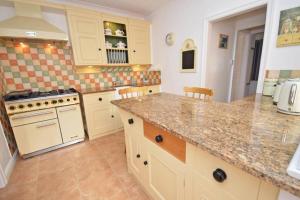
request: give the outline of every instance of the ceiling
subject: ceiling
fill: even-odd
[[[64,2],[67,2],[79,4],[87,4],[91,5],[92,4],[97,6],[108,7],[127,11],[146,16],[150,14],[156,9],[160,7],[162,5],[171,0],[64,0]]]

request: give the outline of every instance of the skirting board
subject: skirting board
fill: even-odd
[[[5,187],[12,173],[16,163],[18,151],[15,151],[13,155],[6,166],[6,169],[5,167],[4,172],[1,168],[0,171],[0,177],[1,175],[0,182],[0,188],[1,188]]]

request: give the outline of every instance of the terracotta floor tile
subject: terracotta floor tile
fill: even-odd
[[[124,132],[119,132],[114,134],[100,138],[91,141],[87,141],[25,160],[21,159],[17,161],[15,169],[6,188],[0,190],[0,200],[94,200],[148,200],[148,198],[136,181],[128,172],[125,151]]]

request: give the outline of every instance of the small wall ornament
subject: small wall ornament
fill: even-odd
[[[175,42],[175,37],[174,33],[168,33],[166,36],[165,41],[168,46],[172,46]]]
[[[180,71],[183,72],[196,72],[196,64],[197,48],[193,40],[191,39],[186,39],[181,50],[181,64]]]

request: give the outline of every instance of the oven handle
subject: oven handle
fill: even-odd
[[[65,112],[69,111],[76,110],[76,107],[71,107],[73,108],[68,108],[59,110],[59,112]]]
[[[49,114],[53,114],[53,111],[46,111],[48,112],[43,112],[27,114],[19,116],[12,117],[12,120],[22,119],[25,118],[38,116],[43,115]]]
[[[56,122],[51,122],[49,123],[44,124],[40,125],[37,125],[36,128],[41,128],[49,126],[56,125]]]

